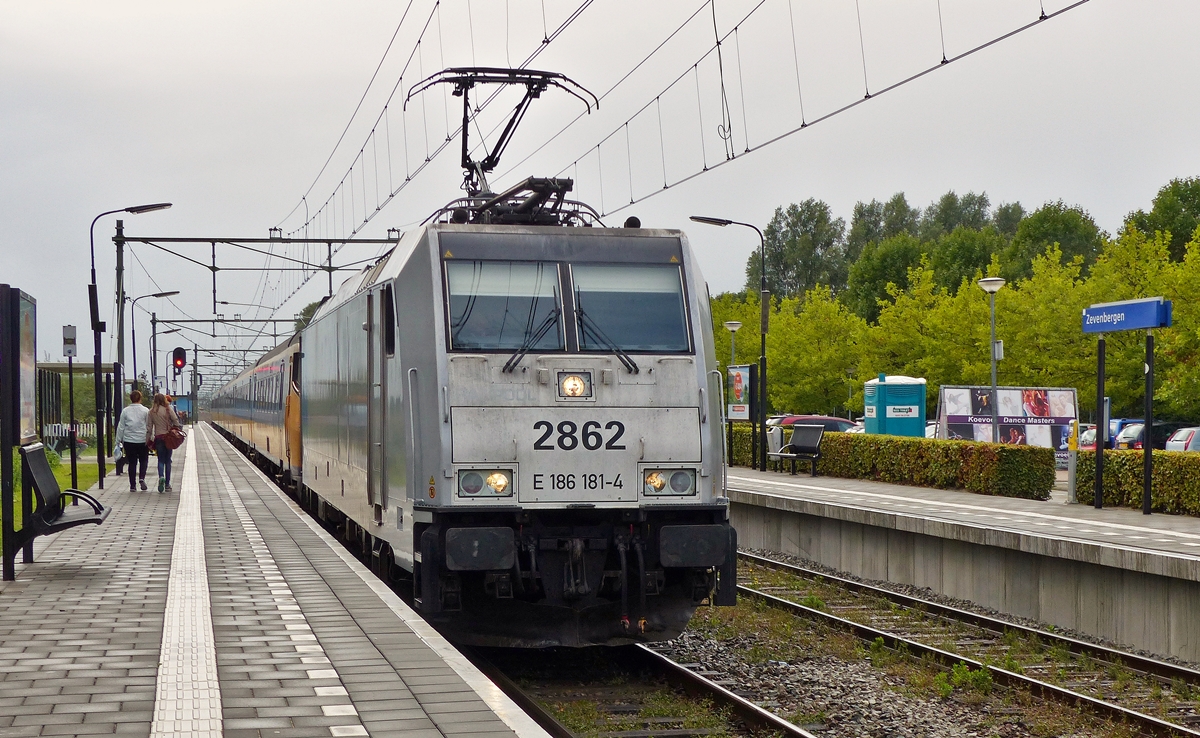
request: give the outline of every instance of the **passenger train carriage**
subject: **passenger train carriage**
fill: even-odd
[[[675,638],[699,602],[734,603],[737,546],[725,499],[720,377],[714,355],[707,291],[684,235],[679,231],[439,222],[405,233],[390,253],[343,284],[302,332],[217,392],[212,411],[215,424],[298,486],[326,518],[343,516],[365,535],[387,571],[411,572],[416,605],[425,618],[458,643],[529,647],[625,643]],[[287,433],[288,402],[299,402],[294,434]]]

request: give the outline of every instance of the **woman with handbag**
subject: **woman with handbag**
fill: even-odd
[[[152,407],[147,417],[147,439],[153,441],[158,461],[158,492],[173,491],[170,482],[173,450],[177,448],[182,437],[181,425],[176,414],[169,404],[165,395],[159,393],[154,395]]]

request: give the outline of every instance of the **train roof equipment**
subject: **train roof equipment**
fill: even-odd
[[[581,203],[565,200],[565,194],[573,188],[573,180],[556,178],[530,178],[499,194],[493,193],[487,181],[487,174],[494,170],[531,102],[551,87],[561,89],[584,103],[588,113],[599,107],[599,98],[563,74],[537,70],[484,67],[459,67],[446,69],[423,80],[411,88],[405,100],[405,106],[413,96],[439,84],[453,84],[452,94],[463,98],[461,167],[465,170],[463,188],[468,194],[436,212],[430,219],[445,218],[443,222],[466,223],[496,223],[530,225],[589,225],[599,222],[599,215],[591,208]],[[470,91],[478,85],[486,85],[525,85],[525,94],[514,109],[499,137],[489,152],[484,142],[485,156],[477,162],[470,156],[469,127],[471,116]]]

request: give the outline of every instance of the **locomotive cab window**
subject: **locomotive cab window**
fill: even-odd
[[[577,331],[580,351],[610,351],[615,348],[626,351],[653,352],[687,352],[691,350],[680,267],[667,265],[577,265],[572,266]]]
[[[514,350],[559,351],[565,349],[561,316],[557,264],[540,262],[474,261],[446,261],[446,276],[449,310],[450,349],[460,351]]]

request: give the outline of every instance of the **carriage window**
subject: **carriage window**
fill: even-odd
[[[607,351],[617,348],[628,351],[686,352],[690,347],[680,269],[675,266],[641,265],[576,265],[572,267],[580,351]]]
[[[541,351],[564,349],[559,295],[557,265],[550,263],[491,261],[453,261],[445,263],[449,298],[450,341],[452,350],[518,350],[524,348]]]

